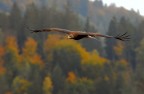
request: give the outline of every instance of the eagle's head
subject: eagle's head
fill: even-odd
[[[69,34],[67,38],[69,39],[73,39],[74,37],[74,35],[73,34]]]

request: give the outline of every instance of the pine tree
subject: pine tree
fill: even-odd
[[[116,59],[116,55],[113,48],[114,48],[114,45],[116,45],[116,41],[114,40],[109,40],[111,39],[107,40],[106,41],[106,48],[105,46],[106,52],[106,57],[111,60],[114,61]],[[117,21],[115,17],[111,20],[107,34],[110,35],[114,35],[112,36],[116,35],[117,31]]]
[[[63,22],[65,23],[62,24],[62,28],[70,29],[75,30],[76,29],[80,29],[81,27],[78,17],[74,12],[72,9],[72,6],[69,0],[67,0],[67,2],[65,6],[65,10],[63,16]]]
[[[17,31],[17,33],[21,25],[22,17],[21,11],[16,2],[13,4],[13,5],[12,9],[10,13],[9,19],[10,23],[9,21],[10,27],[11,29]]]

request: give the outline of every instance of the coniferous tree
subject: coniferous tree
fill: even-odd
[[[73,29],[73,30],[78,29],[82,28],[81,27],[78,17],[78,15],[77,17],[75,13],[72,9],[72,6],[69,0],[67,0],[67,2],[65,6],[65,10],[63,16],[63,22],[64,22],[62,26],[62,28]]]
[[[13,30],[18,32],[19,29],[21,24],[22,18],[22,16],[21,11],[16,2],[13,4],[13,6],[10,13],[9,20],[10,28]]]
[[[0,25],[1,30],[7,30],[9,27],[9,16],[8,15],[4,13],[0,13],[0,22],[1,20]]]
[[[114,48],[114,45],[116,45],[116,40],[114,40],[108,39],[110,40],[106,40],[106,48],[105,46],[106,56],[107,58],[113,61],[116,59],[116,55],[113,48]],[[110,35],[114,35],[112,36],[116,35],[117,31],[117,21],[115,17],[111,20],[107,34]]]
[[[86,16],[84,17],[88,16],[88,11],[89,5],[88,7],[89,3],[88,5],[89,1],[87,0],[80,0],[79,11],[80,14],[81,12],[81,15]]]
[[[124,51],[124,55],[125,59],[126,59],[130,62],[131,66],[135,69],[136,65],[136,53],[134,49],[137,47],[138,43],[139,42],[135,42],[136,40],[135,34],[136,32],[136,28],[131,24],[129,20],[124,17],[123,16],[120,20],[118,28],[119,28],[118,31],[120,32],[124,32],[122,33],[126,32],[130,35],[130,39],[131,38],[129,42],[124,44],[125,46]]]
[[[65,77],[60,66],[59,65],[55,65],[55,66],[52,72],[52,75],[53,87],[54,85],[53,90],[53,94],[62,94],[65,84]]]

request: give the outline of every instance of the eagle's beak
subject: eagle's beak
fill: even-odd
[[[72,38],[68,35],[68,37],[66,38],[70,39]]]

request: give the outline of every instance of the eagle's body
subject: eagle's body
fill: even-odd
[[[73,34],[74,37],[73,37],[69,39],[79,40],[84,38],[88,38],[88,35],[83,35]]]
[[[113,36],[105,35],[97,33],[86,32],[80,31],[73,31],[65,29],[57,28],[48,28],[46,29],[34,30],[30,30],[34,33],[41,32],[58,32],[67,34],[67,38],[70,39],[79,40],[85,38],[89,38],[102,37],[109,38],[113,38],[124,41],[127,40],[131,39],[128,37],[130,36],[126,34],[128,33],[121,34],[123,35]]]

